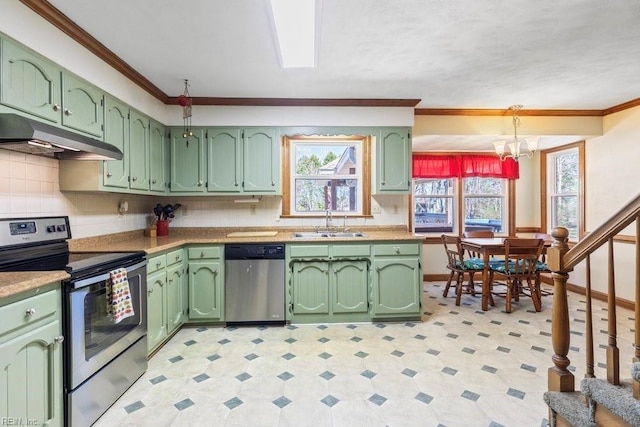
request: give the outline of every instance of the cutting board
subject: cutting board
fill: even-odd
[[[245,232],[234,232],[227,234],[227,237],[272,237],[277,235],[279,231],[247,231]]]

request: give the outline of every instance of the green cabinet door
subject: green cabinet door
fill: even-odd
[[[334,313],[363,313],[368,311],[368,298],[367,294],[368,286],[368,263],[363,260],[358,261],[333,261],[331,264],[332,284],[331,311]]]
[[[296,261],[292,263],[292,302],[294,314],[329,314],[329,263],[324,261]]]
[[[130,174],[129,177],[129,185],[131,189],[144,190],[149,190],[150,176],[150,163],[148,155],[149,151],[149,131],[150,129],[149,118],[131,109],[130,114],[129,163]]]
[[[197,130],[193,129],[194,135],[184,138],[181,132],[175,130],[171,132],[170,147],[171,154],[170,181],[170,192],[175,193],[204,193],[206,188],[205,181],[205,147],[202,130]]]
[[[154,349],[157,345],[161,343],[168,334],[167,327],[167,318],[166,303],[167,299],[166,290],[166,273],[163,268],[162,270],[149,275],[147,279],[147,334],[148,352]]]
[[[104,106],[104,95],[102,91],[77,77],[62,71],[62,124],[69,128],[89,134],[103,140]]]
[[[223,277],[222,264],[220,261],[201,261],[197,262],[189,262],[189,320],[223,320],[223,310],[224,304],[222,290]]]
[[[207,172],[208,176],[207,185],[207,192],[232,193],[238,193],[242,192],[243,172],[241,129],[209,129],[206,131],[207,149]]]
[[[0,103],[54,123],[61,123],[61,93],[60,89],[61,69],[38,55],[20,47],[7,39],[0,39],[1,60],[0,67],[1,74],[0,89]]]
[[[129,107],[114,98],[110,96],[105,96],[105,118],[104,141],[120,149],[123,153],[123,159],[117,160],[103,161],[103,185],[106,187],[125,188],[129,187],[129,114]]]
[[[184,322],[183,313],[183,282],[184,268],[182,263],[169,267],[168,267],[166,272],[167,278],[167,301],[166,305],[167,319],[167,331],[169,335]]]
[[[373,259],[373,281],[372,285],[373,307],[373,315],[379,315],[400,314],[415,315],[420,313],[421,283],[419,261],[417,257],[413,258],[394,257],[386,259]]]
[[[163,193],[166,191],[167,177],[167,163],[166,158],[167,151],[165,133],[165,128],[160,124],[152,120],[150,124],[149,151],[150,189],[153,192]]]
[[[59,338],[61,331],[60,321],[56,320],[35,328],[24,327],[24,333],[19,334],[5,341],[0,338],[0,412],[1,416],[11,420],[21,420],[25,425],[33,419],[34,425],[63,426],[62,373],[62,346]]]
[[[243,169],[244,173],[243,186],[244,193],[253,194],[258,194],[271,193],[278,194],[280,186],[280,146],[273,129],[262,128],[264,129],[245,129],[243,140],[243,158],[244,162]]]
[[[386,193],[409,194],[411,191],[411,145],[410,130],[407,128],[390,128],[381,130],[379,141],[377,142],[376,183],[375,191],[381,193]]]

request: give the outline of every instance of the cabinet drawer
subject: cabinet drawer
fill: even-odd
[[[222,247],[218,246],[219,247],[197,247],[188,249],[188,257],[190,260],[199,259],[220,259],[222,256]]]
[[[290,250],[290,256],[299,258],[306,257],[328,257],[329,253],[329,245],[293,245],[289,246]]]
[[[340,245],[338,246],[332,246],[332,254],[333,258],[346,257],[370,257],[370,245]]]
[[[419,255],[419,245],[411,243],[401,243],[399,244],[379,244],[374,246],[374,252],[376,256],[395,255]]]
[[[148,260],[147,269],[147,274],[150,274],[157,271],[164,269],[166,266],[166,260],[165,255],[159,255],[161,256],[156,256]]]
[[[2,326],[0,329],[0,334],[4,333],[22,326],[27,325],[36,321],[55,314],[61,307],[59,291],[54,290],[0,307],[0,317],[2,320]]]
[[[183,249],[178,249],[180,250],[175,250],[170,252],[166,254],[166,262],[167,266],[169,266],[180,263],[183,261],[184,257]]]

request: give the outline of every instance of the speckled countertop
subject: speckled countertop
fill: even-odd
[[[145,237],[142,230],[78,239],[70,239],[69,244],[70,252],[111,252],[144,251],[150,255],[192,244],[216,244],[239,243],[292,243],[311,242],[325,244],[335,242],[408,241],[421,241],[424,237],[415,235],[401,226],[391,227],[360,227],[352,232],[364,232],[367,237],[329,238],[307,238],[293,237],[292,234],[297,231],[313,231],[313,229],[287,228],[170,228],[168,236],[154,237]],[[0,272],[0,306],[8,298],[37,288],[46,285],[68,279],[69,275],[63,271],[50,271],[48,272]],[[227,237],[228,233],[254,231],[259,232],[270,231],[277,231],[276,236]]]
[[[366,233],[366,237],[355,237],[341,238],[337,237],[323,238],[307,238],[293,237],[292,234],[297,231],[313,231],[312,229],[304,230],[297,228],[250,228],[170,228],[168,236],[146,237],[139,231],[80,239],[73,239],[69,242],[71,252],[96,251],[100,252],[107,251],[113,252],[128,251],[144,251],[148,254],[154,254],[189,244],[263,243],[291,243],[310,242],[327,244],[333,242],[405,241],[421,241],[424,236],[417,236],[402,227],[361,227],[356,230],[349,230]],[[251,231],[277,231],[276,236],[227,237],[228,234],[240,231],[244,232]]]

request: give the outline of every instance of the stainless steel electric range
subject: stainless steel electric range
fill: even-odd
[[[32,271],[65,270],[72,276],[63,283],[63,320],[64,350],[65,426],[88,426],[97,420],[147,369],[146,304],[146,260],[144,252],[86,253],[70,253],[67,240],[71,238],[68,216],[0,219],[0,271]],[[106,288],[109,272],[119,268],[126,268],[134,315],[116,323],[107,311]]]

